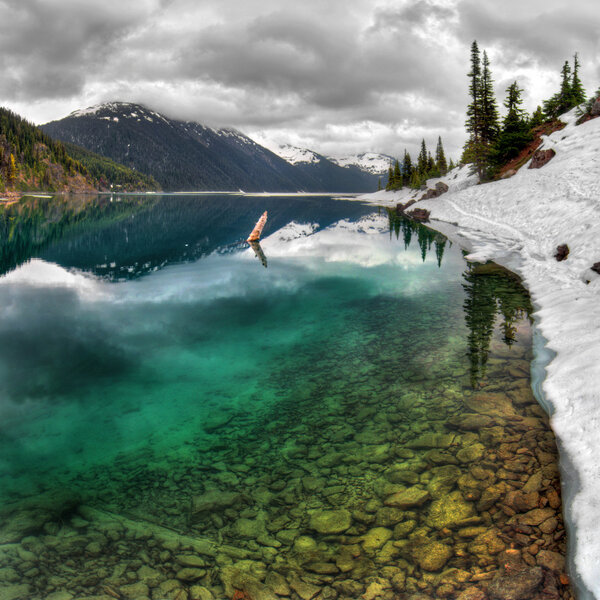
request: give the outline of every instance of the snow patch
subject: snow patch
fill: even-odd
[[[320,163],[320,157],[310,150],[293,146],[289,144],[276,146],[273,150],[276,154],[292,165],[301,164],[305,164]]]
[[[388,155],[371,152],[341,156],[327,156],[329,160],[342,167],[354,166],[366,172],[377,175],[382,175],[387,174],[389,166],[395,162],[394,158]]]

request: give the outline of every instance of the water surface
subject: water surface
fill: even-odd
[[[560,560],[564,545],[554,439],[528,387],[531,338],[528,295],[514,276],[496,266],[471,264],[443,236],[384,210],[331,198],[261,198],[199,195],[27,201],[2,213],[0,300],[0,499],[4,505],[0,536],[11,569],[3,584],[18,598],[42,598],[57,590],[77,597],[232,598],[236,590],[250,598],[454,598],[466,590],[503,594],[517,579],[531,597],[554,586],[560,597],[570,597]],[[270,214],[260,247],[251,249],[243,241],[264,209]]]

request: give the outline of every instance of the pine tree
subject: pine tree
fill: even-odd
[[[468,76],[470,80],[469,90],[472,100],[467,110],[467,120],[466,125],[467,131],[470,135],[464,148],[462,162],[472,162],[480,180],[485,178],[489,165],[489,156],[492,145],[497,139],[499,132],[499,121],[490,68],[490,63],[486,52],[483,53],[483,60],[480,61],[479,49],[475,40],[472,45],[471,56],[471,70]]]
[[[481,118],[480,114],[481,104],[480,96],[481,88],[481,69],[479,49],[476,40],[471,45],[471,71],[467,74],[470,79],[469,93],[472,100],[467,109],[467,114],[466,129],[470,136],[470,143],[478,144],[481,127]]]
[[[455,167],[455,165],[452,159],[450,159],[448,163],[448,171],[450,171],[454,169]]]
[[[436,169],[436,164],[431,152],[428,152],[427,161],[427,172],[428,176],[437,176],[437,173],[435,173]]]
[[[447,173],[448,169],[448,165],[447,164],[442,142],[441,135],[438,138],[438,143],[436,149],[436,166],[441,176],[443,176]]]
[[[428,170],[428,154],[425,142],[423,138],[421,145],[421,149],[418,157],[417,164],[417,170],[420,177],[425,176]]]
[[[377,190],[380,191],[382,190],[382,184],[381,177],[379,177],[378,182],[378,186]]]
[[[392,189],[393,181],[393,172],[391,162],[388,169],[388,176],[386,186],[385,190],[389,190],[388,191]]]
[[[538,105],[536,109],[533,113],[529,122],[530,129],[532,129],[542,124],[546,121],[546,117],[541,106]]]
[[[414,189],[419,189],[421,186],[421,177],[419,174],[418,169],[413,169],[411,176],[410,183],[410,187]]]
[[[570,90],[572,103],[574,106],[578,106],[586,101],[586,93],[584,89],[581,81],[579,77],[579,69],[580,65],[578,59],[578,55],[579,54],[575,53],[574,58],[573,67]]]
[[[553,96],[550,99],[543,102],[544,111],[549,118],[556,119],[562,114],[568,111],[574,106],[572,93],[571,78],[571,70],[568,61],[565,61],[561,70],[562,77],[560,90]]]
[[[412,160],[409,153],[405,149],[404,154],[403,165],[402,169],[403,179],[403,186],[410,186],[412,174],[414,169],[412,164]]]
[[[533,139],[530,130],[530,126],[528,122],[526,114],[521,107],[523,101],[522,96],[523,90],[519,88],[515,80],[506,90],[507,95],[504,105],[507,110],[507,113],[503,121],[502,129],[498,138],[491,149],[490,156],[490,163],[496,167],[500,167],[518,155]]]
[[[482,140],[487,145],[493,143],[499,134],[499,118],[493,86],[493,81],[490,70],[490,63],[486,52],[484,50],[483,54],[481,84],[481,99],[482,125],[481,134]]]

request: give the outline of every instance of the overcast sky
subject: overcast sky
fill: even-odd
[[[463,145],[470,43],[475,39],[488,52],[500,102],[509,83],[516,79],[525,90],[526,108],[531,109],[558,89],[561,64],[579,51],[584,85],[590,93],[600,86],[600,12],[594,0],[317,0],[0,0],[0,102],[38,124],[62,117],[76,109],[111,100],[140,102],[171,117],[235,127],[262,143],[292,143],[330,155],[372,150],[400,156],[405,148],[415,153],[422,137],[432,147],[441,134],[448,153],[456,160]]]

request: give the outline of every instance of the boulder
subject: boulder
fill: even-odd
[[[562,244],[558,246],[557,247],[556,252],[554,256],[558,262],[560,262],[564,260],[568,257],[569,253],[569,248],[567,244]]]
[[[600,274],[600,262],[595,262],[591,268],[591,270],[598,274]]]
[[[540,168],[546,164],[555,156],[556,152],[552,149],[545,150],[538,150],[533,154],[531,162],[529,166],[530,169],[536,168]]]
[[[593,104],[590,113],[592,117],[595,117],[600,116],[600,97],[598,97]]]
[[[430,212],[424,209],[416,208],[406,214],[411,218],[416,221],[423,222],[428,222],[429,220]]]

